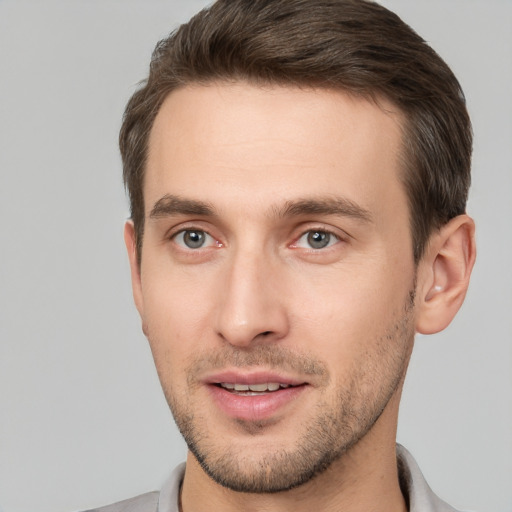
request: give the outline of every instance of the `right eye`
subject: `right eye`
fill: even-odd
[[[318,229],[316,230],[311,230],[303,234],[295,244],[296,247],[306,246],[308,248],[316,250],[320,250],[339,242],[339,238],[335,235],[327,231]]]
[[[176,244],[185,249],[198,249],[218,245],[212,236],[206,232],[202,230],[190,229],[186,229],[178,232],[172,237]]]

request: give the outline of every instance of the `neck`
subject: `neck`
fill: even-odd
[[[243,510],[248,512],[257,511],[280,512],[309,512],[313,510],[321,510],[327,512],[366,512],[370,510],[378,510],[382,512],[407,512],[407,507],[399,486],[395,446],[398,397],[397,404],[390,403],[370,432],[324,471],[305,484],[291,490],[269,494],[257,494],[237,492],[225,488],[213,481],[203,470],[193,455],[189,453],[182,491],[182,507],[179,512],[236,512]]]

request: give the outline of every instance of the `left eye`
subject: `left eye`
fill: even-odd
[[[197,249],[214,245],[216,241],[209,234],[204,231],[200,230],[184,230],[179,232],[173,237],[176,243],[182,247],[189,249]]]
[[[335,235],[329,232],[320,230],[312,230],[303,234],[297,241],[294,245],[297,247],[303,247],[317,250],[325,248],[330,246],[338,242],[339,238]]]

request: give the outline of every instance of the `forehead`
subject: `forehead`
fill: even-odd
[[[385,194],[391,199],[405,200],[398,178],[401,142],[401,117],[396,108],[382,99],[379,104],[338,91],[277,86],[261,87],[243,83],[194,85],[174,91],[166,98],[155,120],[150,137],[148,161],[144,186],[147,212],[156,201],[165,194],[181,195],[226,206],[226,201],[243,198],[239,206],[244,206],[249,193],[255,204],[269,206],[273,202],[311,195],[341,194],[362,203],[370,211]]]

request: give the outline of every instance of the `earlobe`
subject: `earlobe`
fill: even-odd
[[[450,323],[461,306],[468,288],[471,272],[476,258],[475,233],[474,221],[468,215],[461,215],[454,218],[432,236],[426,252],[420,264],[417,294],[417,310],[416,331],[423,334],[433,334],[446,328]]]
[[[124,229],[124,238],[129,260],[131,272],[132,290],[135,305],[142,319],[143,317],[143,306],[140,269],[138,258],[134,223],[129,219],[125,224]]]

